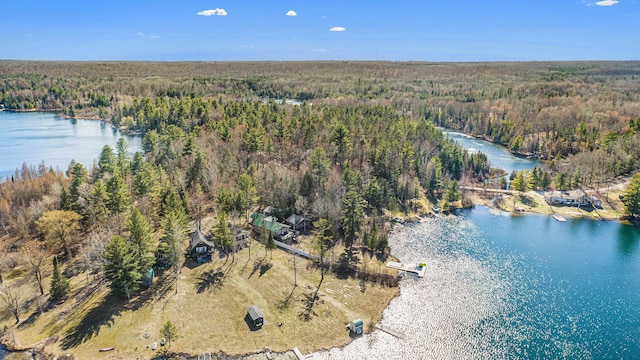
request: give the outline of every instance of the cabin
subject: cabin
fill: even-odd
[[[274,239],[285,242],[290,243],[295,239],[295,234],[290,231],[290,226],[285,224],[279,223],[275,217],[266,215],[261,213],[257,213],[253,212],[250,216],[252,220],[251,224],[254,230],[255,231],[260,234],[268,234],[269,232],[273,235]]]
[[[187,255],[199,263],[203,263],[211,261],[214,245],[204,233],[199,229],[198,229],[190,234],[190,240],[189,247]]]
[[[264,323],[264,316],[260,309],[255,305],[250,305],[252,306],[247,307],[247,315],[246,315],[254,327],[261,327]]]
[[[298,231],[305,234],[310,230],[313,222],[309,219],[297,214],[291,214],[284,222],[289,225],[294,231]]]
[[[584,191],[577,189],[576,190],[562,191],[549,191],[545,192],[545,200],[548,204],[552,205],[556,205],[573,206],[580,207],[590,205],[596,207],[601,207],[601,201],[596,197],[592,195],[591,196],[587,196]]]
[[[233,247],[234,251],[241,250],[249,245],[249,235],[248,231],[244,230],[243,228],[239,227],[229,224],[230,229],[233,237],[232,242],[233,240]]]
[[[162,249],[159,245],[155,253],[155,257],[156,259],[154,267],[162,270],[167,269],[171,267],[171,263],[170,260],[167,255]]]

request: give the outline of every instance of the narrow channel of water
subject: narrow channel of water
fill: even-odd
[[[486,154],[490,162],[491,167],[503,169],[509,174],[514,171],[530,170],[537,166],[542,166],[542,161],[535,159],[530,159],[517,157],[510,153],[505,147],[482,140],[469,135],[453,131],[442,129],[444,135],[458,143],[472,153],[479,152]]]

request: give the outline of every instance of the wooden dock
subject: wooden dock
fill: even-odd
[[[404,334],[401,333],[397,331],[384,327],[380,324],[376,324],[375,327],[380,330],[393,336],[400,339],[404,340],[405,338]]]
[[[426,266],[424,263],[418,264],[405,264],[397,262],[388,262],[386,265],[387,267],[399,270],[408,273],[413,274],[421,278],[425,276],[426,270]]]

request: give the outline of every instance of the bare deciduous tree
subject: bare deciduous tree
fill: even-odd
[[[40,295],[44,295],[43,281],[46,259],[48,254],[39,242],[31,241],[26,243],[21,250],[22,257],[25,259],[29,266],[31,271],[31,274],[35,279],[40,291]]]
[[[20,320],[21,304],[21,291],[17,288],[10,287],[6,285],[0,285],[0,301],[4,306],[7,311],[13,315],[17,324]]]

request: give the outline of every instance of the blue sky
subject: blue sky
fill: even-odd
[[[5,0],[0,3],[0,59],[69,60],[180,60],[222,61],[245,60],[344,60],[497,61],[508,60],[640,60],[640,0],[586,0],[526,1],[514,0],[460,1],[434,0],[362,1],[334,0],[309,1],[183,0],[73,1],[67,0]]]

